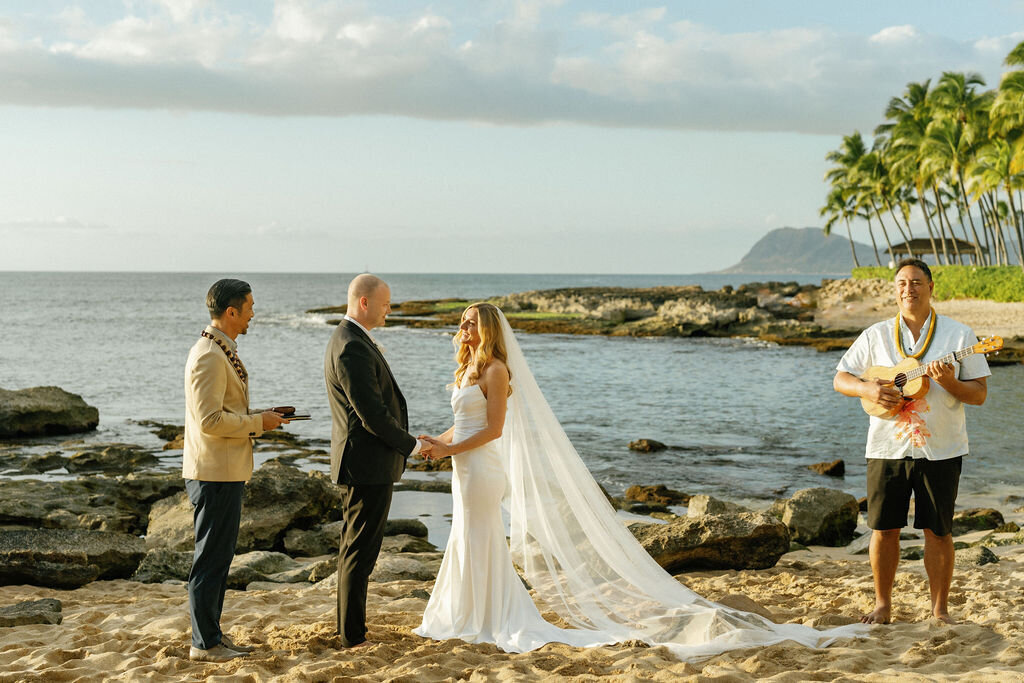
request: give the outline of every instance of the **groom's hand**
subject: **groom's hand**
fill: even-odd
[[[432,459],[431,450],[432,452],[432,444],[421,437],[419,440],[421,444],[419,455],[425,459],[428,460]]]

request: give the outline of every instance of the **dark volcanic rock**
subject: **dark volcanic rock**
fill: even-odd
[[[89,473],[100,472],[126,474],[157,465],[159,461],[154,455],[145,448],[129,444],[110,444],[80,451],[70,456],[65,466],[70,473]]]
[[[959,550],[955,553],[954,564],[960,567],[982,566],[987,564],[999,562],[999,557],[987,547],[983,546],[976,546],[967,549]]]
[[[144,558],[132,576],[131,580],[144,583],[158,583],[171,580],[187,581],[190,573],[194,553],[190,551],[175,551],[164,548],[158,548],[148,551]]]
[[[651,439],[642,438],[629,443],[629,448],[634,451],[648,453],[667,449],[667,447],[664,443]]]
[[[438,548],[423,538],[400,534],[401,535],[388,536],[384,538],[382,545],[382,552],[389,553],[412,553],[437,552]]]
[[[782,520],[788,527],[794,541],[806,545],[845,546],[853,540],[859,511],[856,498],[844,492],[826,488],[812,488],[797,491],[792,498],[785,503]]]
[[[762,569],[774,566],[782,555],[789,551],[790,537],[786,526],[773,517],[762,512],[702,516],[698,518],[680,518],[665,525],[649,524],[634,526],[630,529],[650,555],[664,568],[671,573],[700,569]]]
[[[27,601],[0,608],[0,627],[9,627],[38,624],[58,625],[62,623],[62,604],[60,600],[49,598],[32,601]]]
[[[664,485],[645,486],[635,485],[629,487],[625,492],[625,498],[633,501],[654,503],[660,505],[680,505],[685,506],[689,503],[691,496],[681,492],[669,489]]]
[[[145,532],[150,505],[156,500],[170,495],[184,488],[184,483],[179,474],[131,474],[123,477],[83,476],[76,480],[42,481],[33,479],[11,480],[0,479],[0,524],[8,527],[89,529],[140,534]]]
[[[845,477],[845,463],[841,458],[834,461],[818,463],[807,466],[807,468],[820,474],[828,476],[841,477]]]
[[[94,430],[98,424],[98,410],[84,402],[81,396],[67,392],[56,386],[45,386],[13,391],[0,389],[0,437],[23,437],[66,434]]]
[[[384,534],[385,536],[406,535],[423,538],[427,538],[428,534],[428,530],[426,526],[422,521],[415,519],[389,519],[386,523]]]
[[[956,512],[953,519],[952,532],[955,536],[975,531],[996,529],[1005,523],[1003,516],[997,509],[970,508]]]
[[[283,543],[285,551],[292,556],[314,557],[337,552],[340,544],[340,533],[345,523],[338,521],[310,529],[289,529],[284,536]]]
[[[236,551],[240,553],[255,550],[279,550],[284,548],[284,538],[287,530],[293,528],[308,528],[337,516],[341,498],[340,489],[331,483],[326,476],[318,472],[303,472],[293,467],[271,460],[255,472],[245,488],[239,536]],[[194,547],[192,507],[185,492],[155,503],[150,511],[146,542],[149,548],[165,547],[177,550],[187,550]]]
[[[41,529],[28,530],[0,531],[0,585],[27,584],[59,588],[75,588],[98,579],[126,578],[132,575],[146,554],[144,541],[132,535],[100,531]]]

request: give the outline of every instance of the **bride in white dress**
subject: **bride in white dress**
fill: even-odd
[[[810,647],[823,647],[837,638],[865,634],[860,624],[824,631],[797,624],[776,624],[764,618],[704,600],[661,569],[623,525],[562,430],[539,389],[504,315],[492,304],[482,303],[467,307],[455,339],[457,367],[452,397],[455,424],[439,437],[424,437],[432,443],[430,457],[453,457],[453,522],[444,557],[420,626],[413,632],[428,638],[494,643],[507,652],[526,652],[553,641],[583,647],[635,640],[667,647],[682,660],[703,657],[734,649],[792,640]],[[542,607],[555,613],[572,628],[559,628],[544,619],[513,565],[518,563]],[[501,514],[503,500],[509,508],[511,535],[507,546]]]

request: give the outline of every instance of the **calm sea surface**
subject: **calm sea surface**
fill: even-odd
[[[594,476],[614,494],[630,485],[661,483],[689,493],[705,493],[733,500],[765,501],[811,486],[840,487],[860,497],[864,490],[863,448],[867,422],[856,401],[835,394],[830,385],[839,354],[739,340],[574,337],[558,335],[520,335],[521,344],[542,389]],[[217,276],[206,274],[74,273],[0,273],[0,387],[11,389],[54,384],[81,395],[100,410],[100,429],[85,441],[125,441],[155,446],[162,444],[135,420],[183,423],[183,368],[187,352],[207,322],[204,295]],[[241,274],[254,288],[256,317],[247,336],[239,337],[239,351],[250,372],[253,406],[289,404],[310,410],[315,419],[286,428],[302,436],[329,439],[330,421],[322,375],[323,351],[332,331],[324,316],[304,313],[307,309],[343,303],[349,274]],[[1024,400],[1024,367],[995,368],[986,406],[967,409],[972,452],[961,483],[961,502],[997,503],[1007,494],[1021,492],[1024,470],[1019,464],[1024,427],[1018,412]],[[480,298],[519,291],[568,286],[638,286],[700,284],[709,290],[755,278],[734,275],[445,275],[387,274],[394,301],[447,297]],[[386,328],[374,331],[409,402],[413,432],[440,433],[451,424],[446,385],[452,374],[451,331]],[[847,460],[846,479],[820,477],[803,466],[837,457]],[[643,436],[672,445],[669,451],[647,455],[629,452],[627,442]],[[756,278],[819,283],[820,276],[785,276]],[[32,450],[54,450],[63,439],[29,443]]]

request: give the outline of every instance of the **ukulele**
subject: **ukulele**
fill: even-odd
[[[909,357],[892,367],[872,366],[860,378],[869,381],[882,378],[886,383],[891,384],[901,391],[905,401],[920,398],[927,394],[930,387],[929,378],[926,373],[928,365],[923,365],[915,358]],[[936,360],[945,363],[952,363],[973,354],[985,354],[1000,350],[1003,346],[1002,337],[991,336],[973,345],[946,355]],[[900,410],[900,406],[890,409],[880,404],[861,398],[862,409],[869,415],[887,419],[896,415]]]

